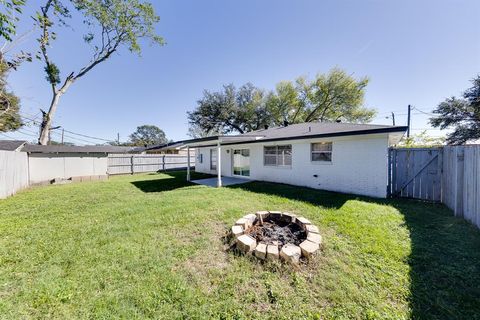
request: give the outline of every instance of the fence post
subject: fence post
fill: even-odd
[[[463,147],[455,147],[455,152],[456,172],[455,187],[455,193],[456,199],[454,212],[455,216],[464,217],[463,206],[463,197],[464,175],[464,151]]]
[[[134,155],[131,155],[131,173],[133,176],[134,172]]]
[[[393,150],[392,148],[388,148],[388,154],[387,177],[388,181],[387,186],[387,198],[390,198],[391,196],[391,189],[392,177],[391,179],[392,171],[392,154]]]
[[[166,171],[165,160],[165,153],[162,157],[162,168],[164,172]]]

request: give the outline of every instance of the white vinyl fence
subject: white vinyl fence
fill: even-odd
[[[178,155],[168,154],[164,155],[160,154],[109,154],[108,159],[108,175],[123,174],[128,174],[163,171],[185,169],[188,165],[188,160],[186,155]],[[193,166],[195,162],[194,154],[190,158],[191,166]]]
[[[27,153],[8,151],[0,151],[0,200],[14,194],[18,191],[25,188],[29,185],[28,162],[28,158]]]

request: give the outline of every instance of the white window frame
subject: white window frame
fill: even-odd
[[[327,141],[325,142],[315,142],[310,144],[310,158],[311,162],[316,163],[320,163],[331,164],[333,161],[333,142]],[[314,160],[313,157],[314,154],[329,154],[330,156],[330,160]],[[330,150],[326,150],[318,151],[314,150],[314,146],[315,144],[328,145],[330,145]]]
[[[290,168],[292,167],[293,157],[293,149],[291,144],[287,144],[283,145],[265,145],[263,149],[263,158],[264,166],[271,167],[277,167]],[[279,148],[283,148],[284,147],[289,147],[290,151],[290,164],[285,164],[285,153],[279,153]],[[267,156],[271,157],[275,157],[275,164],[267,164],[266,162],[266,158]],[[266,154],[266,148],[275,148],[275,154]],[[279,164],[279,158],[282,158],[281,164]]]

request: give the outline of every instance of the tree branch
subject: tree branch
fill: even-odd
[[[53,0],[48,0],[45,6],[41,7],[42,15],[42,21],[40,22],[42,30],[42,35],[40,39],[40,49],[44,59],[47,69],[50,69],[52,65],[49,58],[47,48],[49,42],[48,40],[49,36],[48,29],[50,23],[48,16],[48,12],[52,4]],[[50,81],[52,91],[55,96],[56,93],[56,86],[54,82]]]

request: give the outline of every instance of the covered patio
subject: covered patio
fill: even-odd
[[[218,165],[216,171],[217,178],[213,178],[197,180],[192,182],[203,185],[220,187],[244,183],[251,181],[252,180],[233,177],[226,177],[222,176],[222,146],[245,142],[252,142],[263,138],[263,136],[243,134],[244,135],[220,136],[216,136],[180,141],[168,145],[169,148],[186,149],[187,151],[187,181],[191,181],[191,163],[192,161],[190,151],[191,148],[206,147],[216,147],[217,151],[217,161]]]
[[[243,184],[247,183],[252,181],[252,180],[233,177],[222,177],[221,180],[221,186],[227,186]],[[219,185],[218,179],[219,178],[215,177],[214,178],[210,178],[197,180],[190,181],[196,184],[203,185],[211,187],[218,187]]]

